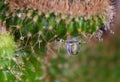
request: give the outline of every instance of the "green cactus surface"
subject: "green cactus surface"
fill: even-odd
[[[107,17],[101,14],[92,15],[88,18],[85,16],[74,16],[72,17],[68,14],[65,15],[60,13],[58,14],[52,13],[54,12],[45,13],[41,13],[37,10],[34,10],[29,8],[25,8],[21,10],[17,9],[13,10],[15,11],[10,11],[9,7],[9,3],[4,4],[4,1],[1,1],[0,12],[1,12],[0,17],[3,22],[5,22],[5,23],[7,27],[10,31],[15,37],[15,41],[18,42],[20,42],[21,46],[25,48],[24,49],[30,52],[31,50],[36,52],[36,53],[40,51],[44,51],[46,44],[53,41],[57,40],[62,39],[66,40],[68,35],[69,36],[73,37],[75,36],[79,36],[81,33],[87,35],[91,35],[96,32],[97,32],[98,29],[103,26],[106,20],[104,19]],[[42,49],[39,47],[42,46]]]
[[[0,66],[2,67],[6,67],[10,65],[12,63],[9,63],[13,60],[11,59],[14,58],[15,54],[15,45],[14,38],[10,35],[6,33],[7,34],[0,34]]]

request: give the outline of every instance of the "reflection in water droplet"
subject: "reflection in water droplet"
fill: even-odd
[[[110,33],[114,35],[114,33],[111,29],[110,32]]]
[[[74,55],[78,53],[80,48],[79,39],[79,37],[75,37],[71,39],[68,39],[66,42],[66,49],[68,54],[70,55]]]

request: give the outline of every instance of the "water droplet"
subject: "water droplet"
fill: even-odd
[[[111,29],[110,32],[110,33],[114,35],[114,33]]]
[[[17,15],[20,19],[22,17],[22,13],[18,13]]]
[[[79,51],[80,44],[79,43],[79,37],[75,37],[71,39],[68,39],[66,42],[66,49],[68,54],[70,55],[74,55],[78,53]]]
[[[22,36],[21,35],[20,40],[24,40],[24,37]]]

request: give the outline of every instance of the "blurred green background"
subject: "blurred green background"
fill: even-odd
[[[116,27],[115,35],[109,34],[107,33],[108,35],[105,34],[103,42],[98,42],[92,41],[88,44],[90,45],[83,45],[81,51],[78,55],[68,57],[67,55],[65,59],[64,60],[63,56],[56,59],[50,59],[49,63],[51,63],[51,67],[50,65],[49,70],[50,73],[48,73],[49,81],[50,82],[120,82],[120,48],[120,30],[119,26],[117,29]],[[64,54],[62,53],[58,54],[60,55],[60,56]],[[60,66],[60,70],[57,69],[57,67],[59,68]]]

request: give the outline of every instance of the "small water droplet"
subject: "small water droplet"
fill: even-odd
[[[21,35],[20,40],[24,40],[24,37],[22,36]]]
[[[114,33],[111,29],[110,32],[110,33],[114,35]]]
[[[73,37],[75,38],[68,39],[66,42],[66,49],[68,54],[70,55],[74,55],[78,53],[79,51],[80,44],[79,43],[79,37]]]

